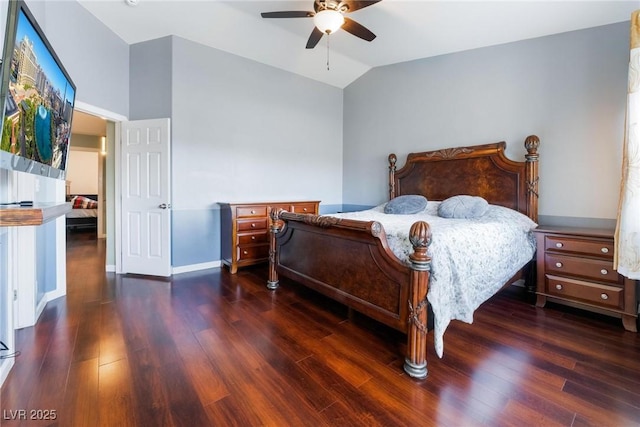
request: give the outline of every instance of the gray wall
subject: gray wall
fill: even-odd
[[[342,90],[234,55],[177,37],[170,37],[137,44],[131,47],[131,119],[171,117],[172,177],[172,265],[178,267],[220,260],[220,219],[218,202],[286,200],[321,200],[328,208],[342,203]]]
[[[130,46],[130,80],[131,84],[130,99],[130,120],[139,120],[171,117],[172,69],[172,37],[166,37]]]
[[[121,39],[78,3],[74,1],[47,1],[46,2],[28,1],[28,5],[37,19],[77,87],[76,100],[112,112],[125,116],[129,116],[129,46]]]
[[[344,90],[344,202],[358,205],[375,205],[387,199],[387,154],[396,152],[401,166],[409,152],[501,141],[507,141],[509,157],[521,161],[525,153],[522,143],[528,134],[537,134],[540,138],[540,214],[544,216],[615,218],[618,198],[629,52],[629,22],[622,23],[382,67],[371,70]]]

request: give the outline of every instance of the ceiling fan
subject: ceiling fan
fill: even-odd
[[[306,48],[311,49],[315,47],[324,34],[330,35],[341,28],[346,31],[364,40],[369,41],[375,39],[376,35],[360,24],[344,15],[374,4],[382,0],[371,0],[367,1],[351,0],[314,0],[314,11],[289,11],[267,12],[260,13],[263,18],[313,18],[315,26],[307,42]]]

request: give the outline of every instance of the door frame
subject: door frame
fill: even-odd
[[[119,256],[121,249],[121,230],[120,219],[118,214],[121,210],[120,201],[121,196],[120,183],[120,171],[121,167],[119,158],[120,154],[121,136],[120,138],[121,127],[120,123],[123,121],[128,121],[128,117],[96,106],[76,100],[74,108],[80,111],[103,118],[115,124],[115,131],[113,136],[107,129],[106,141],[107,147],[114,147],[114,154],[108,153],[109,157],[113,155],[114,190],[114,199],[111,204],[106,199],[105,193],[105,204],[113,206],[114,224],[114,230],[106,230],[106,246],[108,251],[110,247],[115,247],[114,256],[115,264],[105,264],[105,271],[121,273],[121,261]],[[108,163],[105,161],[105,172],[109,173]],[[108,263],[110,254],[106,253],[106,262]],[[109,211],[104,214],[109,217]]]

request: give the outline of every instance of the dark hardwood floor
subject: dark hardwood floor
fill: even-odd
[[[28,425],[89,426],[466,426],[640,426],[640,335],[623,330],[620,320],[553,305],[541,310],[523,300],[520,289],[506,290],[489,300],[477,311],[472,325],[454,321],[446,332],[444,359],[429,351],[429,378],[417,382],[402,372],[404,336],[359,315],[349,316],[345,308],[284,280],[276,293],[266,290],[266,268],[241,269],[237,276],[219,269],[176,275],[169,281],[104,273],[104,242],[78,231],[68,240],[68,296],[49,302],[36,326],[17,331],[17,348],[21,353],[1,390],[2,426]],[[55,420],[31,420],[44,414],[55,415]]]

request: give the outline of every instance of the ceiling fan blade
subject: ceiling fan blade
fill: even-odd
[[[355,21],[346,17],[344,18],[345,22],[341,28],[346,31],[358,37],[367,41],[373,41],[377,36],[365,27]]]
[[[380,0],[362,0],[364,1],[356,0],[346,0],[344,1],[348,6],[348,13],[367,7],[379,2]]]
[[[307,49],[311,49],[315,47],[318,43],[324,34],[324,33],[314,26],[313,30],[308,40],[306,47]]]
[[[315,13],[314,12],[298,11],[280,11],[276,12],[264,12],[260,14],[264,18],[298,18],[313,17]]]

